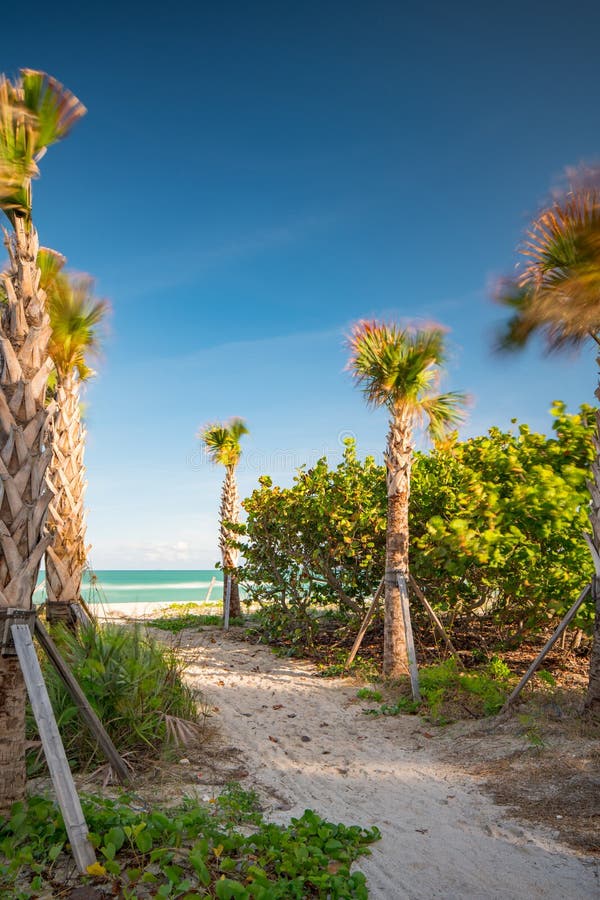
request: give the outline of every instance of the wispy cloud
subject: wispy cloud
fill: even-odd
[[[164,244],[130,260],[126,268],[117,267],[107,270],[105,278],[119,285],[120,301],[131,300],[149,292],[155,292],[192,283],[204,273],[276,250],[299,243],[312,234],[333,227],[338,217],[330,212],[293,219],[283,223],[234,234],[209,246],[199,246],[197,236],[194,244],[190,244],[190,236],[176,247],[166,249]]]

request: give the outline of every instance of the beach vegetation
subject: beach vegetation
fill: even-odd
[[[213,614],[189,613],[185,613],[181,615],[163,615],[157,618],[152,619],[146,622],[147,626],[153,627],[173,633],[178,633],[187,629],[197,630],[201,628],[221,625],[222,621],[222,616]],[[235,617],[230,619],[230,625],[234,627],[243,627],[246,622],[245,617]]]
[[[233,417],[229,422],[208,424],[202,428],[198,436],[202,442],[211,462],[225,466],[225,476],[221,496],[219,544],[222,558],[221,562],[225,575],[224,593],[229,592],[230,614],[232,618],[241,617],[241,609],[239,587],[236,572],[237,554],[234,529],[239,519],[239,498],[236,477],[236,470],[242,453],[241,438],[249,432],[244,420]]]
[[[461,421],[465,397],[457,392],[439,393],[437,389],[446,359],[444,330],[438,326],[422,328],[405,327],[374,321],[361,321],[354,327],[349,342],[350,352],[349,368],[370,406],[387,408],[390,418],[385,456],[387,501],[386,547],[384,577],[384,634],[383,673],[392,679],[408,672],[408,660],[404,621],[398,577],[409,579],[409,504],[411,471],[414,455],[414,428],[425,421],[430,436],[437,440]]]
[[[255,793],[243,791],[238,785],[229,785],[213,805],[189,798],[176,808],[139,807],[139,799],[123,795],[116,799],[82,795],[82,806],[98,858],[87,876],[68,876],[68,887],[89,885],[130,900],[147,896],[188,898],[210,897],[249,900],[274,900],[286,898],[331,897],[366,900],[368,893],[364,873],[351,871],[352,862],[369,852],[369,845],[380,838],[379,829],[330,823],[309,809],[286,825],[269,824],[262,818]],[[15,896],[23,900],[64,890],[67,837],[60,811],[52,800],[40,795],[14,805],[10,817],[0,824],[0,886],[3,896]]]
[[[381,577],[382,549],[385,538],[385,482],[382,469],[372,457],[358,460],[354,439],[347,438],[345,442],[342,462],[332,468],[325,457],[310,468],[300,467],[291,488],[280,488],[267,476],[259,477],[259,486],[243,503],[247,521],[237,529],[238,547],[244,552],[240,575],[249,602],[259,604],[257,616],[264,634],[271,640],[284,639],[294,646],[310,646],[320,628],[338,627],[340,619],[348,621],[363,614],[365,602]],[[335,622],[327,614],[328,609],[335,611]]]
[[[183,737],[195,742],[201,742],[203,720],[201,698],[195,695],[183,680],[183,664],[173,651],[147,634],[141,626],[127,627],[111,624],[80,626],[75,634],[63,627],[56,625],[54,637],[60,651],[119,752],[131,763],[146,756],[160,755]],[[84,769],[105,762],[95,738],[82,724],[77,707],[51,663],[43,656],[41,663],[50,698],[68,759],[75,768]],[[30,770],[35,771],[42,763],[38,756],[30,756]],[[29,737],[36,738],[35,719],[29,718]]]
[[[535,335],[540,336],[548,352],[580,348],[585,344],[600,345],[600,171],[584,168],[570,173],[568,186],[540,211],[530,224],[520,248],[522,267],[517,277],[503,281],[498,292],[498,299],[511,310],[512,314],[500,338],[500,349],[511,350],[523,348]],[[596,411],[596,451],[592,459],[591,502],[589,513],[596,558],[600,575],[600,442],[600,413]],[[586,707],[600,718],[600,591],[596,590],[595,626]],[[595,391],[600,400],[600,384]]]
[[[33,222],[32,181],[41,174],[38,165],[48,147],[66,137],[85,109],[75,96],[47,74],[24,68],[14,81],[0,76],[0,206],[11,228],[5,239],[9,257],[8,269],[1,275],[0,338],[2,349],[2,383],[0,389],[0,471],[2,494],[0,501],[0,604],[4,607],[31,609],[40,563],[49,541],[44,529],[47,509],[52,495],[44,477],[49,459],[46,434],[49,413],[46,404],[47,378],[52,367],[49,357],[50,324],[38,263],[39,239]],[[3,761],[0,773],[0,815],[25,793],[25,685],[16,657],[0,657],[1,708],[0,713],[0,755]]]
[[[409,516],[411,536],[410,558],[411,572],[459,646],[475,655],[479,648],[513,647],[545,630],[563,616],[593,572],[584,537],[588,506],[587,481],[593,456],[594,409],[585,405],[576,413],[568,413],[563,403],[554,403],[549,436],[516,422],[510,432],[494,428],[485,435],[460,441],[454,436],[436,443],[430,451],[414,453]],[[283,489],[266,477],[243,504],[248,516],[238,535],[244,558],[240,573],[249,600],[258,603],[257,619],[265,638],[288,649],[309,650],[332,632],[342,644],[344,635],[355,636],[358,620],[377,588],[385,562],[386,516],[386,471],[371,458],[358,459],[354,442],[347,440],[342,462],[331,468],[324,457],[311,468],[300,467],[291,486]],[[412,604],[416,637],[431,633],[431,626],[416,596]],[[592,634],[593,602],[583,604],[573,624],[587,634]]]
[[[365,714],[373,716],[390,716],[419,713],[436,724],[446,724],[458,718],[488,716],[498,714],[516,680],[505,662],[498,657],[493,657],[487,664],[468,671],[461,669],[453,657],[434,665],[422,666],[419,672],[419,683],[422,699],[420,703],[405,695],[401,695],[391,702],[385,702],[378,707],[365,709]]]

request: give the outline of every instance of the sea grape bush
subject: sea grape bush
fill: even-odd
[[[593,572],[583,534],[588,528],[589,496],[586,481],[593,456],[593,408],[583,405],[577,414],[568,414],[564,404],[556,401],[552,409],[552,436],[532,432],[525,423],[505,432],[493,427],[486,435],[459,442],[456,436],[435,445],[429,453],[417,453],[413,467],[410,511],[411,571],[448,622],[460,618],[464,626],[495,625],[502,636],[522,636],[540,629],[565,612]],[[317,626],[314,612],[325,605],[334,607],[342,618],[360,614],[379,583],[384,567],[386,511],[385,471],[370,457],[359,461],[354,442],[347,439],[343,461],[331,469],[324,457],[311,469],[300,468],[290,488],[276,487],[267,476],[260,478],[260,486],[243,502],[248,521],[238,528],[238,543],[246,558],[240,574],[250,600],[260,602],[264,627],[273,635],[283,634],[294,643],[309,644]],[[583,628],[591,627],[592,606],[583,607],[576,623]]]
[[[461,442],[454,440],[420,457],[415,472],[411,512],[413,542],[412,553],[414,573],[435,602],[452,617],[469,616],[503,625],[505,636],[538,630],[566,612],[592,573],[591,559],[582,534],[589,528],[587,516],[589,497],[586,480],[593,455],[593,409],[584,405],[576,416],[567,414],[563,403],[553,404],[553,437],[531,432],[527,425],[519,425],[514,433],[493,428],[484,436]],[[592,604],[583,608],[577,623],[583,628],[592,624]]]
[[[342,462],[334,469],[329,468],[326,458],[321,458],[312,469],[299,468],[291,488],[277,488],[267,476],[259,478],[260,486],[243,503],[248,519],[238,530],[245,561],[239,575],[246,588],[250,600],[258,600],[263,608],[263,620],[274,632],[280,628],[303,643],[310,642],[314,627],[311,610],[333,603],[341,616],[361,615],[364,602],[381,576],[381,561],[385,540],[385,478],[371,456],[362,461],[357,459],[354,441],[347,438]]]

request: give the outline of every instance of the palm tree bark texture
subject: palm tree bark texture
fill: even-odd
[[[71,621],[71,604],[80,601],[82,576],[87,557],[84,497],[86,484],[84,463],[85,431],[81,421],[80,404],[80,382],[72,371],[57,387],[55,398],[57,410],[52,423],[52,454],[48,474],[50,483],[57,486],[49,507],[48,528],[53,540],[46,550],[47,615],[50,621]]]
[[[47,442],[46,426],[50,412],[46,403],[47,378],[52,367],[48,352],[51,331],[45,292],[40,286],[41,273],[38,263],[39,242],[31,217],[31,181],[39,175],[38,163],[47,147],[65,137],[76,120],[86,112],[76,97],[44,73],[24,69],[14,83],[0,76],[0,206],[12,228],[6,239],[10,267],[1,275],[0,318],[0,550],[0,608],[30,611],[41,559],[51,539],[44,530],[51,493],[45,478],[51,452]],[[0,655],[0,815],[25,793],[25,685],[16,657]]]
[[[239,500],[234,466],[227,466],[222,489],[220,512],[220,520],[221,524],[219,541],[222,557],[222,563],[225,570],[230,572],[236,567],[238,554],[231,544],[231,539],[235,537],[227,526],[227,522],[234,522],[238,520],[239,512]],[[242,613],[241,608],[239,586],[235,578],[230,574],[225,576],[230,579],[230,614],[232,618],[240,617]]]
[[[391,416],[385,456],[387,488],[387,533],[385,567],[384,659],[385,663],[384,674],[392,679],[408,673],[405,626],[398,581],[399,573],[408,579],[409,567],[409,523],[408,519],[411,469],[413,453],[412,442],[412,430],[409,422],[402,422],[399,417]]]
[[[16,217],[14,233],[6,239],[10,266],[2,278],[7,301],[0,316],[0,548],[0,603],[3,607],[25,609],[31,608],[40,562],[50,540],[44,529],[51,492],[46,483],[45,476],[51,453],[46,443],[46,428],[49,412],[46,406],[46,380],[51,367],[47,354],[50,328],[43,291],[39,289],[40,272],[37,266],[38,238],[34,227],[26,229],[24,220]],[[0,813],[23,795],[25,778],[25,687],[19,664],[15,657],[1,656],[0,661]]]

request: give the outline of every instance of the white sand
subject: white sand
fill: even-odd
[[[144,601],[140,602],[106,603],[90,604],[90,609],[101,619],[113,620],[126,619],[141,619],[157,617],[161,611],[169,607],[174,607],[179,604],[168,601]],[[200,603],[197,607],[192,610],[192,614],[207,614],[220,613],[222,609],[222,604],[220,600],[214,603],[204,604]],[[181,607],[185,607],[187,603],[181,603]]]
[[[598,861],[577,855],[555,841],[550,834],[513,821],[480,790],[476,780],[435,759],[435,741],[427,736],[427,726],[414,717],[373,718],[365,716],[356,698],[356,686],[346,679],[320,679],[310,664],[277,658],[267,649],[232,639],[213,629],[198,633],[185,632],[181,646],[188,665],[188,678],[219,710],[216,716],[225,745],[235,745],[250,774],[241,784],[256,787],[268,803],[270,817],[285,823],[309,807],[333,821],[366,826],[378,825],[384,837],[358,865],[367,875],[371,897],[383,900],[465,900],[522,900],[532,898],[581,900],[600,896]]]

